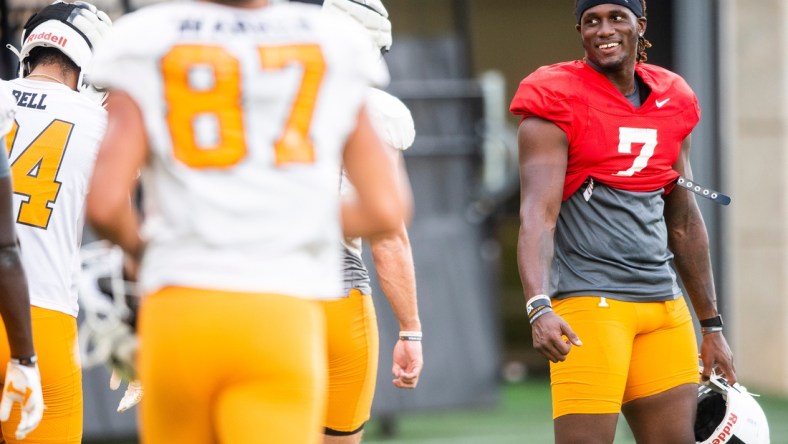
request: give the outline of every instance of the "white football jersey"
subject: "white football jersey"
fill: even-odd
[[[318,6],[288,3],[255,9],[240,9],[212,3],[178,3],[152,6],[120,18],[109,41],[97,53],[92,77],[95,84],[125,91],[137,102],[145,122],[151,153],[143,171],[144,235],[148,243],[139,275],[143,293],[170,285],[250,292],[271,292],[309,298],[338,297],[340,286],[340,256],[336,246],[342,238],[336,180],[346,139],[354,128],[368,85],[388,82],[388,71],[376,59],[363,57],[369,39],[355,22],[322,16]]]
[[[85,200],[99,144],[106,127],[106,111],[86,96],[58,83],[21,79],[0,82],[0,89],[11,93],[16,100],[16,117],[5,139],[10,161],[14,193],[15,214],[23,264],[26,272],[32,305],[65,313],[76,317],[78,312],[77,281],[80,271],[79,250],[82,238]]]

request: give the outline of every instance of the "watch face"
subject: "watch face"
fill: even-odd
[[[721,315],[718,315],[712,318],[701,320],[700,323],[701,327],[722,327],[723,323]]]

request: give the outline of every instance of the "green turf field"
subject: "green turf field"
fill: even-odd
[[[524,383],[505,386],[502,391],[500,405],[493,409],[426,412],[416,412],[398,417],[395,422],[396,433],[392,436],[383,436],[383,422],[375,418],[366,426],[365,444],[552,444],[552,422],[550,418],[550,403],[549,384],[546,379],[534,379]],[[770,424],[772,444],[788,444],[788,399],[763,396],[758,399],[766,414]],[[633,440],[625,423],[621,419],[615,444],[634,444]],[[119,441],[86,442],[86,444],[137,444],[135,439]]]
[[[500,405],[495,409],[451,412],[423,412],[399,417],[396,422],[397,436],[387,437],[382,435],[383,424],[378,420],[374,420],[368,425],[365,444],[495,444],[552,443],[552,422],[550,416],[550,404],[549,383],[545,378],[520,384],[506,386],[502,392]],[[788,444],[788,400],[763,396],[757,399],[765,411],[770,424],[772,444]],[[619,424],[615,444],[630,444],[635,442],[622,418]]]

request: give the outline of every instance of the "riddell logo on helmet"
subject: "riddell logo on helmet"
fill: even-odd
[[[56,35],[51,32],[43,32],[36,34],[32,34],[27,38],[26,43],[30,42],[34,40],[48,40],[61,47],[65,47],[67,42],[67,38],[63,36]]]
[[[709,444],[722,444],[727,442],[732,436],[732,430],[733,426],[737,423],[738,418],[736,414],[730,412],[730,416],[727,419],[725,426],[720,432]]]

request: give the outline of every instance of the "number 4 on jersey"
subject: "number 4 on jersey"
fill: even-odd
[[[11,165],[11,170],[14,193],[26,197],[20,206],[17,218],[18,223],[46,229],[61,185],[56,179],[74,124],[59,120],[54,120],[27,146]],[[15,121],[13,126],[6,138],[6,149],[10,159],[19,128]]]

